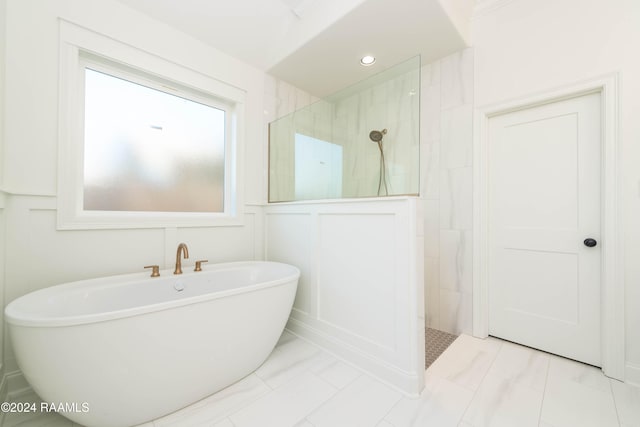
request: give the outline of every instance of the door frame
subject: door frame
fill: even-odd
[[[487,338],[489,330],[488,317],[489,310],[488,255],[489,229],[488,222],[489,148],[488,128],[490,118],[504,114],[592,93],[601,93],[601,161],[602,167],[601,190],[601,240],[602,244],[601,301],[601,344],[602,370],[609,377],[624,381],[625,364],[624,289],[622,213],[622,178],[619,167],[620,161],[618,112],[619,108],[619,76],[617,72],[582,82],[475,109],[474,121],[473,176],[473,336]]]

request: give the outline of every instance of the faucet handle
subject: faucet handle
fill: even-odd
[[[195,262],[195,266],[194,271],[198,272],[203,270],[201,264],[204,263],[208,262],[208,260],[199,260]]]
[[[151,265],[143,267],[146,269],[149,268],[153,269],[150,277],[158,277],[160,276],[159,269],[159,265]]]

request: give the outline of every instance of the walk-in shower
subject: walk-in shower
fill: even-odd
[[[269,129],[269,202],[407,195],[417,195],[419,191],[419,139],[420,57],[415,57],[351,86],[271,123]]]

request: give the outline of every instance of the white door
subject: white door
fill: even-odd
[[[600,93],[594,93],[491,117],[489,123],[489,334],[593,365],[601,366],[600,343],[600,279],[601,261],[600,222],[601,166]]]

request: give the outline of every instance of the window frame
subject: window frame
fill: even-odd
[[[58,161],[58,229],[105,229],[189,227],[242,225],[243,212],[242,173],[239,161],[242,157],[244,128],[245,92],[202,73],[62,20],[60,24],[60,86]],[[84,109],[85,67],[122,79],[220,109],[225,110],[225,162],[223,212],[173,212],[84,210]]]

